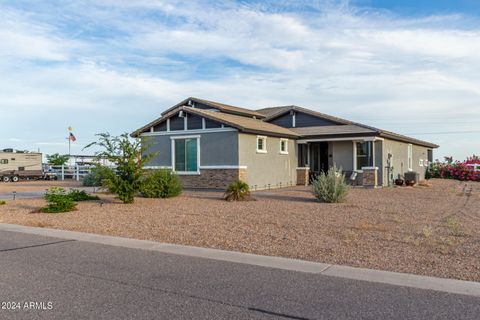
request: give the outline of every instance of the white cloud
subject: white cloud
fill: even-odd
[[[267,5],[255,7],[230,1],[215,6],[206,2],[148,1],[105,1],[92,3],[76,2],[63,8],[65,17],[50,16],[47,8],[40,15],[34,10],[26,14],[1,8],[0,21],[0,112],[2,116],[20,120],[28,130],[15,136],[24,150],[36,142],[63,143],[65,127],[74,125],[81,141],[89,142],[95,132],[105,131],[120,132],[133,130],[156,117],[162,110],[188,96],[197,96],[247,107],[297,104],[403,133],[454,131],[473,127],[480,118],[480,27],[460,28],[462,16],[454,15],[419,18],[396,17],[388,12],[360,11],[345,4],[339,7],[320,1],[315,4],[316,11],[277,10]],[[463,157],[480,149],[480,142],[471,142],[472,134],[448,136],[442,135],[426,135],[417,137],[442,143],[441,153]],[[19,129],[13,121],[0,127],[0,145],[15,143],[9,137]],[[74,32],[64,25],[75,20]],[[49,150],[54,150],[54,145],[43,145]]]

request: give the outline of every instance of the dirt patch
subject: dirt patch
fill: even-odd
[[[44,204],[43,200],[24,200],[10,201],[0,207],[0,222],[46,227],[127,237],[285,257],[424,275],[480,281],[480,187],[480,183],[469,183],[447,180],[433,180],[430,187],[410,187],[370,190],[352,189],[345,204],[323,204],[315,202],[308,188],[300,187],[254,193],[257,201],[241,202],[227,202],[222,200],[222,192],[187,192],[179,197],[171,199],[149,199],[137,198],[134,205],[124,205],[110,195],[100,195],[101,201],[79,203],[78,211],[61,214],[30,213]]]

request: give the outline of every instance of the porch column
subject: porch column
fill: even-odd
[[[373,166],[371,167],[362,167],[363,175],[363,187],[368,188],[375,188],[379,185],[377,185],[378,167]]]
[[[297,170],[297,185],[301,185],[306,186],[309,184],[309,170],[311,170],[307,167],[298,167]]]

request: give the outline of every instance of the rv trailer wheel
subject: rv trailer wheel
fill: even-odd
[[[19,177],[18,176],[14,176],[11,178],[12,182],[18,182],[19,181]]]
[[[10,181],[10,177],[8,176],[3,176],[2,181],[5,182],[9,182]]]

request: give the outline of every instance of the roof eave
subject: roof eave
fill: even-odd
[[[389,139],[408,143],[425,147],[430,148],[439,148],[440,146],[436,144],[427,141],[419,140],[407,137],[397,136],[397,135],[384,132],[380,132],[379,136],[385,138]]]

